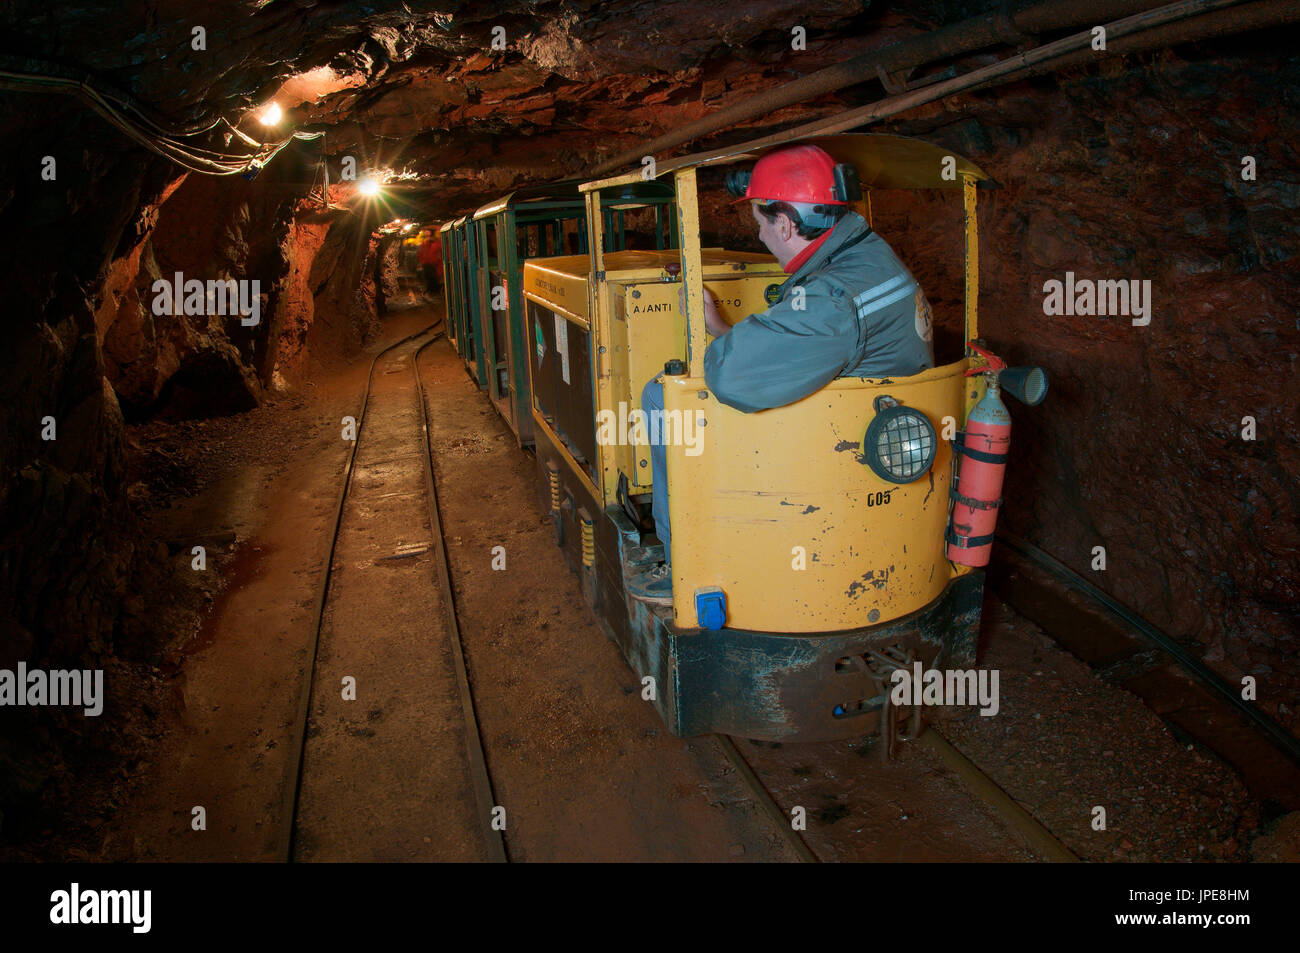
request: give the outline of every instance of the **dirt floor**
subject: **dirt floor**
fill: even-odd
[[[1220,761],[1195,746],[1176,739],[1164,722],[1135,696],[1100,680],[1088,666],[1058,648],[1039,628],[990,595],[984,605],[981,667],[1000,671],[1000,708],[996,717],[981,717],[971,708],[942,724],[942,733],[1081,858],[1089,860],[1180,861],[1246,859],[1242,845],[1258,830],[1260,813],[1237,775]],[[1094,828],[1100,807],[1104,812],[1104,829]]]
[[[196,493],[177,496],[152,519],[159,539],[233,533],[237,542],[208,565],[216,598],[195,631],[176,633],[171,681],[177,711],[164,726],[158,747],[116,795],[119,807],[92,856],[108,860],[261,860],[274,858],[279,806],[291,725],[307,656],[315,586],[322,570],[348,445],[341,438],[342,417],[359,415],[368,361],[359,361],[334,374],[320,376],[296,396],[276,398],[251,413],[184,426],[167,438],[177,460],[177,482],[190,473]],[[392,318],[373,351],[430,323],[430,315],[411,312]],[[195,807],[204,808],[206,830],[196,830]],[[189,562],[188,550],[176,558]]]
[[[675,739],[640,697],[636,677],[601,631],[554,547],[549,523],[535,502],[536,466],[443,339],[421,356],[442,519],[465,655],[496,803],[504,809],[510,860],[789,861],[795,854],[752,799],[712,738]],[[368,360],[360,360],[247,414],[213,421],[137,427],[132,438],[153,464],[135,492],[159,503],[150,522],[181,578],[175,639],[157,675],[174,704],[158,713],[154,744],[105,795],[112,806],[73,856],[107,860],[267,860],[275,858],[296,705],[309,663],[313,611],[348,449],[339,432],[344,415],[359,416]],[[411,345],[377,366],[374,400],[357,451],[356,476],[334,559],[304,763],[297,846],[299,860],[458,860],[484,857],[470,781],[423,486]],[[1282,860],[1296,851],[1295,815],[1261,827],[1258,809],[1230,768],[1174,736],[1151,710],[1051,642],[1038,628],[991,596],[986,600],[982,667],[1001,671],[1001,710],[989,719],[968,708],[945,711],[937,728],[1081,858],[1091,860]],[[833,744],[788,746],[738,741],[739,749],[783,811],[806,808],[805,842],[822,860],[1035,860],[1021,837],[922,746],[903,745],[895,762],[881,764],[874,739]],[[441,315],[421,307],[390,316],[371,353],[433,322]],[[201,539],[210,550],[207,570],[190,570],[190,544]],[[357,701],[340,696],[344,675],[357,679]],[[1106,809],[1106,829],[1094,829],[1097,806]],[[207,828],[196,830],[195,807],[203,807]]]

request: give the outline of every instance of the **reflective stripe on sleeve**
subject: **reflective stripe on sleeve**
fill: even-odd
[[[894,292],[877,297],[864,305],[860,305],[858,309],[858,317],[865,317],[901,300],[907,296],[915,295],[920,286],[914,281],[909,280],[907,285]]]

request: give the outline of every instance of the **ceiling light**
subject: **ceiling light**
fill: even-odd
[[[283,116],[283,112],[280,106],[277,102],[273,101],[268,104],[259,117],[259,121],[266,126],[273,126],[279,123]]]

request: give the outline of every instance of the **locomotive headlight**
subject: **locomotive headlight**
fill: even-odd
[[[893,398],[882,396],[876,400],[877,413],[868,427],[863,444],[863,456],[865,461],[876,474],[883,479],[898,484],[912,483],[931,469],[937,450],[937,436],[934,426],[922,412],[898,404]]]

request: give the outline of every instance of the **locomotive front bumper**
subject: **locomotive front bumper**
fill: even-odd
[[[630,643],[622,647],[633,668],[655,677],[656,705],[672,733],[685,737],[713,733],[780,742],[824,741],[863,736],[878,731],[891,681],[890,662],[921,663],[927,668],[969,668],[974,664],[983,592],[983,572],[976,570],[955,577],[935,600],[921,610],[885,624],[825,634],[777,634],[734,629],[681,629],[640,603],[631,603]]]

